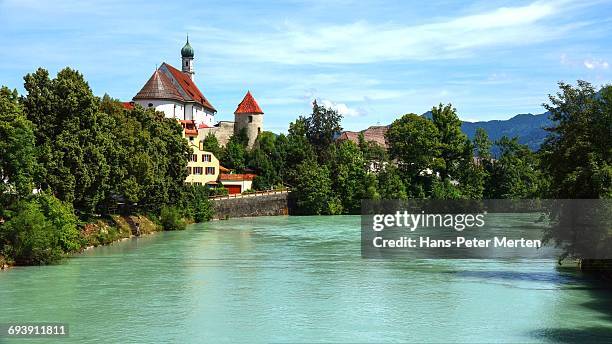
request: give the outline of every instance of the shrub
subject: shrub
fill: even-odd
[[[45,192],[38,194],[35,198],[36,202],[40,205],[40,208],[49,222],[53,225],[54,229],[57,233],[60,247],[65,252],[73,252],[80,249],[79,232],[77,228],[77,218],[74,214],[73,208],[71,204],[66,202],[62,202],[51,194]]]
[[[166,206],[161,209],[160,218],[160,222],[164,230],[172,231],[170,230],[182,230],[186,228],[186,224],[182,217],[181,212],[177,207],[170,206]]]
[[[8,257],[12,257],[17,265],[40,265],[52,263],[61,259],[63,251],[62,251],[58,233],[55,229],[53,223],[46,218],[40,206],[37,202],[29,201],[23,201],[17,205],[16,210],[9,219],[0,228],[0,235],[5,243],[4,248],[4,252]]]
[[[214,214],[214,209],[211,202],[207,199],[201,199],[196,201],[194,208],[193,219],[197,222],[203,222],[208,221],[212,219]]]

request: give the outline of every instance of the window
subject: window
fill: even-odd
[[[148,107],[151,108],[149,107],[153,107],[153,103],[148,103]]]
[[[187,171],[188,175],[191,175],[192,173],[192,167],[187,167]]]
[[[194,141],[194,137],[192,136],[190,136],[189,139],[190,142],[193,142]]]
[[[248,116],[248,122],[251,123],[253,122],[253,116]]]
[[[196,175],[202,175],[203,173],[203,168],[201,167],[194,167],[193,170],[193,174]]]
[[[193,162],[197,162],[197,154],[192,154],[189,160],[189,161]]]
[[[214,175],[215,173],[215,167],[206,167],[205,172],[206,175]]]
[[[261,129],[262,128],[258,127],[258,136],[261,132]]]
[[[211,162],[211,155],[209,154],[203,154],[202,157],[202,162]]]

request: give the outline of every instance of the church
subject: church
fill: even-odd
[[[255,175],[251,174],[230,174],[228,170],[220,166],[218,158],[211,153],[203,150],[202,141],[209,135],[214,135],[222,146],[226,145],[231,136],[244,130],[248,138],[248,148],[252,148],[259,134],[263,129],[263,111],[249,90],[234,111],[234,121],[215,121],[217,111],[211,103],[204,95],[195,83],[194,52],[187,36],[187,40],[181,51],[182,65],[180,70],[165,62],[158,68],[154,72],[138,93],[133,98],[132,102],[124,103],[127,108],[132,107],[137,104],[145,108],[153,108],[157,111],[164,113],[166,118],[173,118],[180,122],[183,128],[183,135],[188,141],[193,153],[187,165],[188,175],[185,183],[201,185],[216,185],[220,183],[232,193],[240,193],[251,188],[252,181]]]
[[[173,118],[181,121],[185,129],[190,128],[190,139],[192,143],[196,138],[191,136],[196,130],[198,139],[202,139],[210,133],[216,136],[220,144],[224,146],[232,135],[244,129],[249,139],[249,149],[253,146],[258,135],[263,129],[263,112],[249,90],[234,112],[234,121],[214,121],[217,111],[208,99],[203,94],[195,82],[194,50],[190,44],[189,37],[181,50],[182,66],[180,70],[165,62],[158,68],[134,97],[131,104],[138,104],[145,108],[153,108],[157,111],[163,112],[167,118]]]

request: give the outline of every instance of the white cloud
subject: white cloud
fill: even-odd
[[[286,23],[269,31],[261,33],[255,37],[238,32],[221,30],[209,27],[197,27],[189,30],[198,32],[209,40],[206,44],[211,52],[224,55],[229,54],[241,59],[276,63],[293,64],[332,63],[342,64],[405,60],[424,60],[445,59],[470,56],[479,48],[499,46],[504,47],[519,46],[546,41],[562,37],[573,25],[551,21],[560,11],[565,1],[537,1],[525,6],[511,7],[503,7],[490,11],[418,25],[407,25],[392,23],[372,23],[361,21],[339,25],[330,25],[302,26],[298,24]]]
[[[609,64],[608,62],[604,60],[592,59],[585,59],[583,63],[586,68],[591,70],[598,69],[607,69],[609,68]]]
[[[327,99],[324,99],[319,101],[323,106],[336,110],[337,112],[345,117],[357,117],[365,114],[363,110],[359,109],[352,108],[343,103],[337,103]]]

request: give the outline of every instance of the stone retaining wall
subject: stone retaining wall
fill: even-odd
[[[212,200],[215,210],[215,219],[223,219],[239,217],[268,216],[288,215],[292,208],[289,193],[281,193],[277,194],[263,195],[239,198],[219,199]]]

